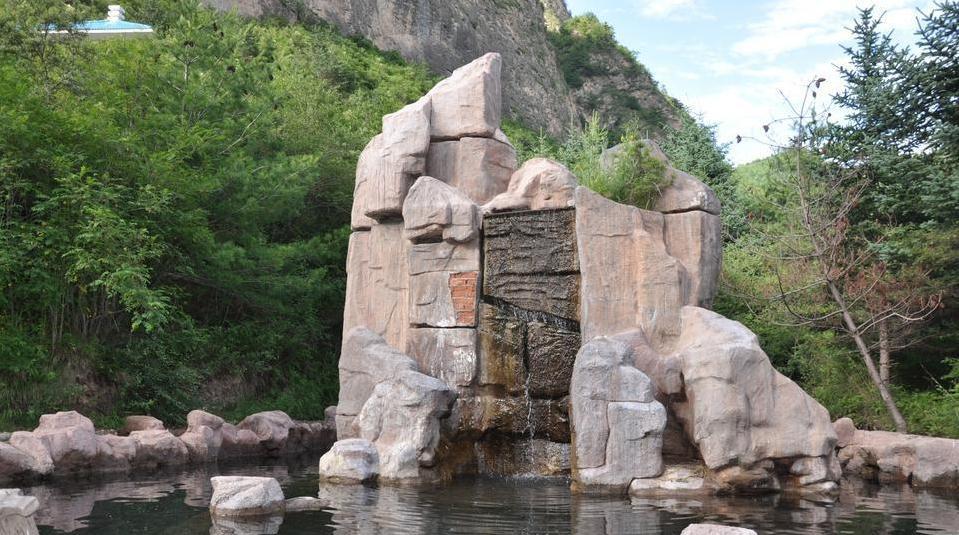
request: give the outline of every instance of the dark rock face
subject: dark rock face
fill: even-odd
[[[579,268],[576,249],[575,212],[570,209],[559,209],[487,215],[484,225],[484,288],[478,321],[478,385],[481,390],[476,397],[465,397],[458,401],[461,431],[481,435],[475,449],[480,472],[497,475],[513,475],[523,473],[555,474],[567,472],[570,435],[568,396],[573,365],[580,343],[578,316]]]
[[[574,362],[580,345],[580,334],[536,322],[529,324],[527,331],[526,356],[530,376],[529,387],[530,395],[534,397],[552,398],[566,395],[569,391]]]
[[[405,59],[425,63],[435,72],[445,76],[458,67],[488,52],[499,52],[503,58],[503,104],[506,115],[518,117],[529,127],[544,129],[553,135],[563,135],[577,115],[553,49],[548,40],[541,0],[511,0],[505,1],[471,0],[306,0],[298,3],[281,0],[202,0],[207,6],[222,10],[236,9],[241,14],[254,17],[277,16],[293,20],[316,17],[332,23],[344,34],[365,36],[381,49],[398,51]]]
[[[549,323],[549,316],[574,322],[579,320],[579,271],[575,241],[575,210],[561,209],[487,215],[484,225],[484,254],[485,262],[483,292],[485,300],[501,302],[531,313],[515,313],[529,320],[542,316]]]

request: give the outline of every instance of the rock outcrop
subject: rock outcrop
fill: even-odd
[[[196,409],[187,415],[188,428],[178,436],[165,429],[159,420],[144,415],[128,419],[125,426],[126,436],[96,433],[92,421],[75,411],[63,412],[42,416],[38,427],[33,432],[19,431],[11,434],[9,442],[0,442],[0,481],[30,481],[53,475],[83,475],[113,473],[150,472],[169,468],[217,463],[221,459],[252,456],[269,457],[326,449],[335,440],[334,422],[297,422],[278,410],[250,415],[238,427],[224,422],[221,417]]]
[[[570,390],[570,406],[572,429],[574,489],[586,490],[601,489],[623,493],[634,479],[654,477],[662,473],[662,434],[666,424],[666,408],[654,399],[654,388],[646,375],[634,367],[632,349],[623,342],[601,337],[590,341],[583,346],[576,358]]]
[[[241,14],[257,17],[279,16],[291,20],[316,17],[331,23],[346,35],[363,35],[381,49],[398,51],[405,59],[428,64],[435,73],[446,75],[471,60],[491,50],[500,54],[506,67],[502,94],[502,110],[510,116],[519,118],[530,127],[543,130],[560,137],[578,120],[579,113],[575,108],[544,24],[544,10],[539,0],[515,0],[507,2],[491,2],[484,0],[428,0],[412,3],[395,0],[309,0],[293,3],[282,0],[203,0],[204,4],[222,10],[236,9]],[[554,15],[562,12],[552,4],[548,12]],[[497,94],[495,104],[501,106]]]
[[[841,418],[834,423],[838,438],[838,456],[844,476],[855,476],[869,481],[907,483],[919,488],[959,488],[959,440],[879,431],[857,430],[850,418]]]
[[[337,426],[341,444],[324,457],[320,474],[328,480],[393,483],[436,480],[471,471],[497,475],[570,473],[576,489],[647,493],[679,488],[695,492],[751,492],[793,490],[824,495],[834,492],[840,472],[833,453],[836,438],[826,410],[773,368],[754,335],[741,325],[707,310],[715,295],[721,260],[720,208],[714,193],[699,180],[673,168],[653,143],[646,148],[664,162],[672,179],[653,211],[617,204],[586,189],[564,166],[546,159],[532,159],[517,170],[514,151],[499,128],[499,56],[490,53],[458,69],[417,102],[388,117],[358,166],[354,212],[366,217],[351,236]],[[691,474],[664,469],[663,454],[702,464]],[[388,195],[377,194],[376,177],[389,177]]]

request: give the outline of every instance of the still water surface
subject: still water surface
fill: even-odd
[[[277,533],[283,535],[306,535],[334,533],[391,534],[395,533],[520,534],[679,534],[689,523],[710,522],[750,527],[762,534],[822,533],[867,534],[959,534],[959,494],[912,491],[907,487],[846,486],[838,504],[824,505],[783,497],[637,500],[571,496],[567,481],[554,479],[467,479],[440,488],[412,489],[318,486],[316,458],[269,465],[224,466],[214,471],[196,471],[124,481],[65,481],[24,489],[42,501],[37,517],[41,534],[116,535],[151,534],[164,535]],[[252,526],[212,525],[207,508],[211,491],[209,478],[218,474],[272,476],[279,480],[287,497],[318,495],[329,504],[325,510],[287,514],[284,519]]]

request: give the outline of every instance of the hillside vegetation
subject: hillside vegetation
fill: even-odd
[[[126,413],[149,413],[172,422],[182,421],[187,411],[201,406],[238,414],[259,408],[281,408],[296,417],[322,417],[322,409],[336,399],[336,365],[345,276],[344,267],[355,163],[362,146],[380,129],[380,117],[421,96],[435,81],[425,70],[320,26],[288,25],[279,21],[250,21],[202,9],[193,1],[151,0],[125,2],[129,18],[156,26],[156,39],[91,41],[78,37],[52,38],[31,30],[42,24],[103,16],[100,2],[69,11],[62,2],[3,0],[0,10],[0,227],[0,428],[34,425],[39,414],[65,408],[83,409],[105,424]]]

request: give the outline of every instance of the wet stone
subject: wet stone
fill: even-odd
[[[555,274],[574,273],[579,271],[575,231],[575,211],[570,209],[531,211],[489,215],[484,219],[485,275],[492,279],[502,274]]]
[[[509,394],[520,394],[525,391],[527,376],[524,364],[526,324],[518,319],[512,318],[496,307],[483,303],[480,307],[478,354],[479,360],[478,385],[502,386]]]
[[[527,363],[530,375],[529,386],[529,394],[534,397],[558,397],[568,394],[575,358],[580,346],[580,333],[563,330],[540,323],[529,323],[527,330],[526,346],[527,350]]]

